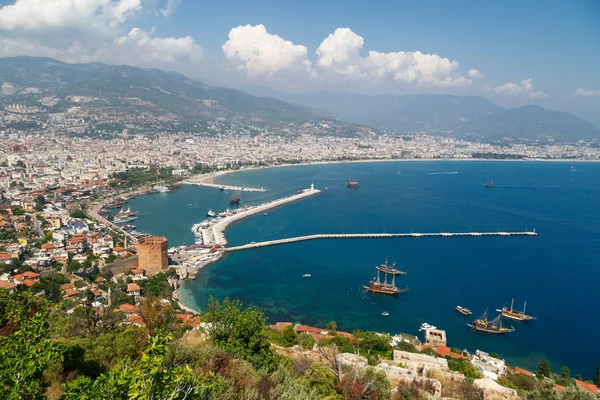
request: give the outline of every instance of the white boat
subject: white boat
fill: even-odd
[[[263,215],[266,216],[268,215],[266,211]]]
[[[310,278],[313,276],[310,274],[303,274],[302,277],[305,278]]]
[[[389,313],[387,311],[383,311],[385,312],[382,312],[382,316],[389,316]]]
[[[209,209],[207,213],[207,216],[211,218],[213,218],[217,216],[217,214],[211,209]]]
[[[427,323],[422,323],[420,328],[419,331],[424,331],[428,329],[436,329],[438,328],[434,326]]]

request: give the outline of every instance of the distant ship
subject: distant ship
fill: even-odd
[[[350,181],[347,184],[348,187],[351,188],[358,188],[359,186],[358,182],[357,181],[354,177],[351,177]]]
[[[224,191],[226,189],[224,187],[220,187],[219,189],[220,191]]]
[[[206,215],[209,217],[213,218],[217,216],[217,214],[211,209],[209,209]]]
[[[508,307],[504,307],[500,310],[495,310],[501,313],[504,317],[515,320],[522,321],[528,321],[533,320],[537,318],[525,314],[526,306],[526,301],[524,304],[523,311],[514,310],[513,305],[514,307],[514,300],[512,298],[510,310]]]
[[[471,315],[472,313],[469,309],[461,306],[456,306],[455,309],[462,314],[467,315]]]
[[[484,187],[489,188],[494,188],[494,183],[491,181],[489,181],[485,183],[484,186]]]
[[[503,316],[501,312],[498,317],[488,322],[488,310],[486,309],[485,313],[478,319],[475,320],[472,324],[468,324],[472,329],[476,331],[494,334],[500,334],[509,333],[515,331],[514,327],[509,328],[503,327],[502,322]]]
[[[380,276],[382,271],[377,266],[377,279],[369,282],[369,286],[363,286],[367,291],[375,293],[389,294],[393,295],[410,290],[406,288],[399,289],[401,288],[396,287],[395,282],[395,274],[392,274],[392,279],[391,283],[387,283],[387,276],[388,274],[384,272],[384,279],[382,283]]]
[[[231,197],[229,201],[230,204],[239,204],[241,201],[241,199],[239,195],[234,193]]]
[[[302,277],[305,278],[311,278],[312,276],[313,275],[306,273],[308,274],[303,274]]]
[[[379,269],[378,270],[387,274],[396,275],[404,275],[408,273],[397,269],[396,267],[396,263],[395,261],[391,267],[388,265],[388,261],[386,259],[385,263],[382,264],[375,268]]]

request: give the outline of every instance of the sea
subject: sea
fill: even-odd
[[[391,333],[408,333],[422,338],[419,327],[424,321],[446,331],[449,347],[498,353],[511,364],[534,371],[541,358],[547,358],[557,373],[564,364],[585,378],[591,378],[600,359],[600,163],[568,162],[407,161],[311,165],[243,171],[219,176],[218,183],[250,187],[264,187],[267,192],[241,192],[242,204],[254,205],[292,194],[313,184],[323,192],[232,224],[226,233],[230,246],[316,233],[404,233],[537,231],[538,237],[442,237],[314,240],[229,253],[220,261],[203,269],[196,279],[182,282],[181,302],[199,311],[204,310],[210,297],[239,299],[246,305],[262,308],[270,323],[288,321],[322,327],[334,320],[341,331],[368,330]],[[140,213],[135,223],[139,231],[168,237],[169,246],[190,245],[194,240],[190,227],[204,219],[209,208],[218,212],[225,210],[232,193],[214,188],[185,186],[171,192],[139,196],[127,204]],[[495,310],[512,302],[520,310],[527,301],[527,313],[539,319],[530,322],[504,321],[517,330],[507,335],[492,335],[474,332],[466,325],[488,309],[491,317],[498,315]],[[375,266],[389,259],[407,274],[397,278],[396,285],[411,289],[397,296],[364,293],[363,288],[375,274]],[[473,316],[464,316],[455,311],[457,304],[472,309]],[[351,190],[346,183],[354,176],[361,186]],[[483,184],[491,180],[496,187],[486,189]]]

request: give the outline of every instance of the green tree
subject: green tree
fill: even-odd
[[[188,365],[168,368],[165,363],[165,357],[168,352],[167,344],[171,339],[171,335],[161,335],[150,338],[142,355],[138,361],[125,360],[105,374],[95,380],[85,377],[79,378],[65,385],[65,392],[59,399],[64,400],[98,400],[105,399],[140,400],[163,399],[181,400],[191,398],[202,398],[208,396],[217,387],[217,380],[211,376],[195,376]]]
[[[292,326],[288,324],[282,331],[282,342],[285,347],[290,347],[295,345],[298,344],[298,336],[296,332]]]
[[[63,361],[60,349],[49,337],[49,310],[43,298],[32,296],[25,292],[9,294],[7,291],[0,289],[0,316],[0,330],[2,334],[0,338],[0,388],[3,398],[10,399],[45,399],[45,391],[48,383],[44,381],[43,376],[50,364]]]
[[[538,368],[536,374],[539,378],[544,377],[550,377],[550,365],[546,358],[542,359],[538,366]]]
[[[481,378],[481,374],[477,370],[468,360],[462,359],[456,359],[449,357],[447,359],[449,369],[453,371],[458,371],[464,375],[468,378],[473,379],[477,379]]]
[[[204,321],[211,324],[209,331],[210,340],[234,356],[248,361],[258,368],[271,371],[276,370],[279,358],[271,349],[267,334],[265,330],[266,319],[261,311],[253,307],[248,308],[242,311],[242,303],[238,300],[231,301],[226,297],[221,303],[212,297],[209,301],[207,312],[204,316]]]
[[[563,366],[562,369],[561,374],[561,378],[568,379],[570,378],[570,370],[567,366]]]
[[[337,329],[337,325],[335,321],[331,321],[326,325],[326,329],[329,331],[336,331]]]
[[[298,336],[298,343],[302,348],[307,349],[312,349],[315,343],[316,343],[313,337],[307,333],[303,333]]]
[[[595,374],[594,379],[593,381],[596,386],[600,387],[600,363],[597,367]]]

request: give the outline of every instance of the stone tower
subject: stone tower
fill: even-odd
[[[146,270],[147,274],[152,275],[157,273],[166,271],[168,268],[168,263],[167,250],[168,246],[166,237],[154,236],[153,236],[140,239],[137,244],[138,268]]]

